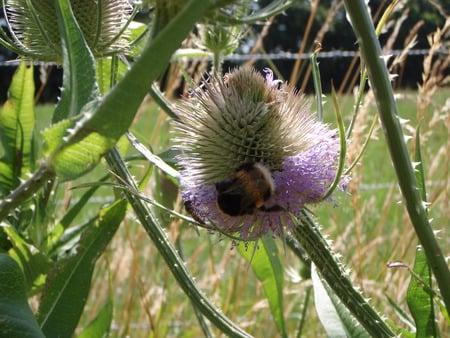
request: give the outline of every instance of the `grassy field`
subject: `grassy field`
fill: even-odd
[[[341,254],[343,262],[352,270],[352,278],[374,305],[397,324],[401,323],[388,301],[389,297],[406,310],[405,295],[410,276],[406,269],[390,269],[385,264],[398,260],[409,266],[413,264],[417,241],[404,209],[392,166],[381,129],[377,128],[364,156],[352,172],[352,180],[347,193],[337,193],[334,203],[323,204],[313,209],[324,232],[332,240],[335,251]],[[164,262],[131,211],[96,269],[92,292],[80,325],[80,329],[93,318],[108,301],[114,308],[113,337],[194,337],[203,335],[189,300],[176,283]],[[167,234],[178,247],[197,283],[222,311],[255,337],[276,337],[276,327],[273,321],[261,287],[248,265],[233,248],[231,241],[202,230],[198,232],[191,226],[158,212],[166,227]],[[412,135],[420,121],[422,150],[426,174],[431,216],[436,230],[441,230],[440,241],[447,257],[450,245],[449,206],[449,162],[448,112],[442,108],[450,95],[450,89],[443,89],[434,95],[432,105],[418,116],[417,108],[417,93],[404,91],[398,95],[399,117],[410,120],[405,126],[405,134]],[[302,280],[299,276],[303,268],[289,250],[284,250],[283,243],[279,240],[280,257],[285,267],[285,302],[284,307],[287,329],[292,334],[298,329],[300,318],[305,317],[306,323],[301,336],[309,337],[325,335],[314,311],[310,280]],[[170,147],[170,124],[164,113],[151,105],[144,105],[132,130],[139,138],[157,153]],[[362,108],[354,134],[348,146],[349,163],[354,159],[366,137],[367,129],[375,115],[376,109],[371,103]],[[153,172],[144,192],[162,202],[172,201],[177,192],[175,186],[157,172]],[[93,216],[100,206],[112,198],[111,188],[101,188],[88,207],[76,221],[83,222]],[[48,106],[37,106],[38,129],[48,125],[52,108]],[[138,179],[147,173],[148,165],[145,161],[132,161],[129,165]],[[342,111],[348,123],[354,101],[349,95],[340,98]],[[83,177],[83,182],[94,182],[108,170],[103,163],[87,176]],[[63,186],[61,190],[61,212],[65,207],[63,201],[70,197],[75,200],[82,190],[68,192]],[[326,106],[326,120],[333,121],[332,106],[329,102]],[[182,210],[179,199],[168,207]],[[123,141],[122,148],[126,149],[127,143]],[[81,182],[72,182],[71,187]],[[411,150],[414,142],[409,141]]]

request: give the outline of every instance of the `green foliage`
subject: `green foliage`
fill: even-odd
[[[58,21],[59,29],[62,34],[62,41],[64,45],[63,52],[63,68],[64,72],[63,85],[64,90],[62,92],[61,97],[53,116],[52,122],[57,123],[64,119],[70,118],[79,114],[85,104],[98,97],[98,92],[95,71],[95,64],[93,56],[81,31],[71,11],[70,3],[66,1],[59,1],[56,7],[59,19]]]
[[[15,228],[11,226],[5,226],[4,230],[10,240],[12,248],[9,251],[10,256],[16,259],[17,262],[21,265],[24,275],[26,288],[27,292],[34,293],[36,289],[38,290],[42,288],[43,280],[48,270],[51,266],[51,262],[45,254],[36,249],[34,245],[23,238],[23,235],[19,234]]]
[[[431,270],[427,261],[426,255],[422,247],[419,245],[416,250],[415,260],[410,283],[408,287],[407,298],[408,306],[415,321],[416,327],[416,337],[437,337],[439,332],[435,325],[435,319],[432,288],[432,283]],[[421,196],[425,204],[427,200],[424,173],[424,169],[421,152],[420,137],[420,130],[418,127],[416,138],[415,162],[417,163],[416,170],[416,176]]]
[[[37,338],[45,337],[40,328],[28,304],[25,288],[23,274],[19,266],[16,261],[7,255],[0,253],[0,327],[3,336],[14,338],[24,337]]]
[[[120,200],[98,213],[98,217],[83,234],[77,245],[76,253],[58,261],[47,277],[47,282],[43,291],[39,309],[38,320],[43,331],[46,336],[69,336],[73,334],[82,312],[90,290],[91,281],[96,261],[110,242],[126,213],[126,201]]]
[[[109,337],[110,329],[113,317],[113,305],[109,302],[103,306],[99,312],[97,316],[78,336],[78,338],[105,337]]]
[[[266,236],[257,242],[253,248],[247,248],[242,245],[238,247],[240,253],[251,265],[258,279],[263,285],[265,296],[268,300],[272,315],[277,326],[279,334],[283,337],[288,337],[285,327],[285,322],[282,310],[284,308],[283,303],[283,294],[282,296],[284,275],[281,263],[279,259],[277,247],[272,237]]]
[[[31,172],[34,168],[33,136],[35,120],[34,111],[34,90],[33,67],[27,67],[23,61],[17,70],[10,87],[8,95],[9,99],[6,101],[0,114],[0,140],[4,153],[0,161],[0,196],[4,196],[8,192],[19,185],[21,179],[25,179],[27,174]]]
[[[163,32],[143,52],[141,58],[118,85],[100,102],[95,70],[95,60],[74,17],[69,1],[56,1],[56,13],[63,49],[64,78],[62,95],[53,115],[53,125],[45,130],[43,134],[46,146],[41,166],[28,181],[19,181],[33,168],[31,159],[35,154],[31,148],[34,124],[33,99],[34,95],[33,70],[22,64],[14,78],[11,88],[10,99],[2,111],[1,124],[4,155],[1,168],[2,179],[1,183],[2,195],[10,195],[1,200],[2,228],[11,244],[10,255],[20,262],[27,278],[27,290],[39,290],[44,284],[39,309],[39,321],[42,329],[47,336],[72,335],[81,315],[90,290],[90,284],[96,261],[106,248],[125,215],[126,201],[120,201],[100,211],[97,217],[80,226],[69,228],[69,224],[81,213],[96,188],[92,189],[53,226],[54,217],[43,219],[32,215],[21,229],[34,229],[40,221],[47,220],[33,244],[26,238],[27,232],[22,233],[14,217],[4,218],[16,207],[22,210],[35,203],[34,211],[42,196],[52,193],[46,190],[59,185],[46,185],[54,180],[62,181],[76,178],[86,173],[96,166],[103,155],[111,149],[128,128],[140,103],[153,80],[162,70],[170,56],[181,42],[193,24],[189,11],[179,16],[177,27]],[[196,1],[189,8],[200,15],[209,3]],[[43,203],[38,212],[50,211],[51,206]],[[142,81],[136,81],[138,73]],[[52,202],[48,198],[44,202]]]

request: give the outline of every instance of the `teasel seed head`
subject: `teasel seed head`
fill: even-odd
[[[23,0],[5,0],[4,11],[17,53],[22,57],[33,60],[62,63],[62,47],[54,0],[27,1]],[[129,44],[124,27],[128,22],[132,11],[130,3],[126,0],[106,0],[102,1],[82,0],[71,0],[71,7],[78,24],[90,49],[95,57],[103,57],[125,51]]]
[[[274,80],[272,70],[265,68],[265,77],[250,67],[242,67],[232,71],[223,77],[213,76],[179,103],[176,110],[179,119],[176,123],[176,144],[181,153],[179,161],[182,168],[180,182],[183,200],[195,218],[227,234],[240,234],[240,238],[246,240],[256,239],[268,233],[279,235],[287,228],[293,226],[292,217],[299,216],[305,205],[319,203],[336,177],[340,148],[340,143],[337,131],[315,118],[303,96],[279,80]],[[225,200],[235,203],[235,212],[230,213],[222,207],[218,198],[220,194],[229,194]],[[264,193],[260,193],[257,186],[268,174],[257,171],[265,167],[270,178]],[[240,210],[243,199],[238,195],[247,189],[247,196],[255,199],[254,203]],[[345,188],[348,177],[342,177],[340,188]],[[247,188],[238,187],[239,180],[243,180]],[[248,182],[256,177],[260,179],[259,183]]]

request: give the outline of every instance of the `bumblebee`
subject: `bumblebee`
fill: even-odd
[[[215,184],[217,195],[217,206],[222,212],[230,216],[238,216],[254,214],[257,209],[268,212],[274,212],[283,210],[283,208],[277,205],[266,207],[265,202],[275,193],[275,185],[270,171],[261,163],[247,163],[240,166],[236,171],[233,177],[224,181]]]

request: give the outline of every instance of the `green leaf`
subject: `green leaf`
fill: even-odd
[[[435,323],[435,317],[433,303],[433,297],[431,293],[426,291],[431,287],[431,273],[426,256],[422,248],[419,246],[416,251],[416,255],[413,270],[414,274],[411,278],[407,292],[406,300],[412,316],[414,319],[416,326],[416,337],[439,337]]]
[[[28,337],[31,338],[43,338],[44,336],[40,329],[36,320],[28,304],[24,284],[24,278],[21,269],[14,259],[5,254],[0,254],[0,332],[3,337],[16,338]]]
[[[321,322],[327,333],[327,337],[370,337],[366,330],[358,323],[350,312],[334,293],[325,281],[318,274],[316,266],[313,263],[311,271],[311,278],[313,283],[315,304],[316,311]]]
[[[407,303],[416,325],[416,338],[429,337],[439,337],[438,330],[435,324],[435,318],[433,300],[433,295],[426,290],[431,290],[432,286],[431,270],[428,263],[425,253],[420,245],[416,248],[416,253],[412,276],[408,287],[406,299]],[[426,202],[426,192],[424,178],[424,171],[421,154],[420,139],[420,128],[417,129],[415,160],[417,164],[415,172],[418,185],[421,196],[424,202]]]
[[[86,113],[82,114],[83,108],[99,96],[99,92],[96,80],[95,61],[78,25],[68,0],[55,1],[61,39],[63,55],[63,85],[61,99],[55,110],[52,120],[55,125],[43,133],[46,144],[46,154],[51,155],[51,163],[54,170],[60,175],[63,180],[77,177],[93,168],[98,162],[101,156],[105,152],[104,139],[98,141],[99,137],[92,137],[84,139],[78,135],[81,140],[79,145],[70,151],[62,152],[61,150],[67,142],[69,136],[74,134],[78,122],[87,120]],[[107,148],[113,147],[114,143],[107,142]],[[75,138],[72,142],[79,140]]]
[[[113,305],[110,299],[108,302],[102,307],[97,315],[89,324],[78,336],[78,338],[88,338],[97,337],[95,338],[104,337],[109,337],[109,333],[113,317]]]
[[[55,2],[56,12],[58,19],[58,24],[61,35],[61,40],[63,55],[63,84],[61,98],[55,110],[52,121],[55,123],[67,118],[78,115],[81,111],[83,106],[97,97],[99,93],[95,73],[95,63],[94,58],[85,40],[82,32],[76,20],[71,8],[69,0],[60,0]]]
[[[98,83],[101,93],[104,94],[108,92],[114,84],[118,82],[125,75],[129,68],[129,65],[127,61],[114,55],[111,57],[97,59],[96,66],[96,70]],[[143,39],[148,29],[147,25],[140,23],[136,21],[132,21],[128,26],[126,31],[125,38],[128,40],[129,48],[124,52],[127,57],[136,58],[141,54],[147,39]]]
[[[96,127],[88,127],[86,122],[90,117],[92,113],[87,112],[69,120],[64,120],[43,132],[46,143],[46,152],[49,156],[52,167],[62,181],[74,179],[93,169],[98,163],[103,155],[115,145],[120,135],[109,136],[95,132]],[[69,130],[71,135],[67,135]]]
[[[20,179],[25,177],[34,167],[33,158],[33,137],[35,120],[34,107],[34,90],[33,67],[27,67],[26,62],[21,62],[12,80],[9,90],[9,97],[0,113],[0,141],[5,153],[0,160],[0,195],[3,195],[19,185]]]
[[[278,250],[274,239],[270,236],[265,236],[258,241],[257,246],[254,250],[250,250],[242,245],[238,246],[238,251],[251,265],[254,272],[258,279],[263,284],[264,293],[269,303],[271,312],[277,326],[279,332],[283,337],[287,337],[284,320],[283,311],[283,267],[278,256]]]
[[[21,265],[25,279],[25,286],[28,293],[34,288],[40,288],[42,285],[42,280],[45,276],[50,266],[50,263],[48,258],[40,252],[33,245],[29,243],[16,231],[14,227],[8,226],[3,227],[3,229],[7,235],[12,246],[12,248],[9,253]]]
[[[90,290],[90,285],[95,264],[97,260],[111,240],[126,213],[126,202],[121,200],[102,210],[101,210],[96,223],[88,229],[81,239],[75,254],[67,259],[58,263],[49,275],[47,279],[47,284],[44,290],[40,305],[38,318],[42,329],[46,336],[54,337],[55,336],[68,337],[72,336],[81,315]]]
[[[100,184],[90,188],[81,196],[77,202],[73,204],[70,208],[64,215],[60,221],[53,227],[46,238],[48,251],[48,255],[50,256],[58,252],[60,248],[72,240],[79,235],[86,225],[79,226],[77,227],[73,227],[66,231],[69,226],[80,213],[85,206],[89,203],[90,199],[101,185]],[[99,183],[104,181],[110,176],[108,175],[99,180]]]

